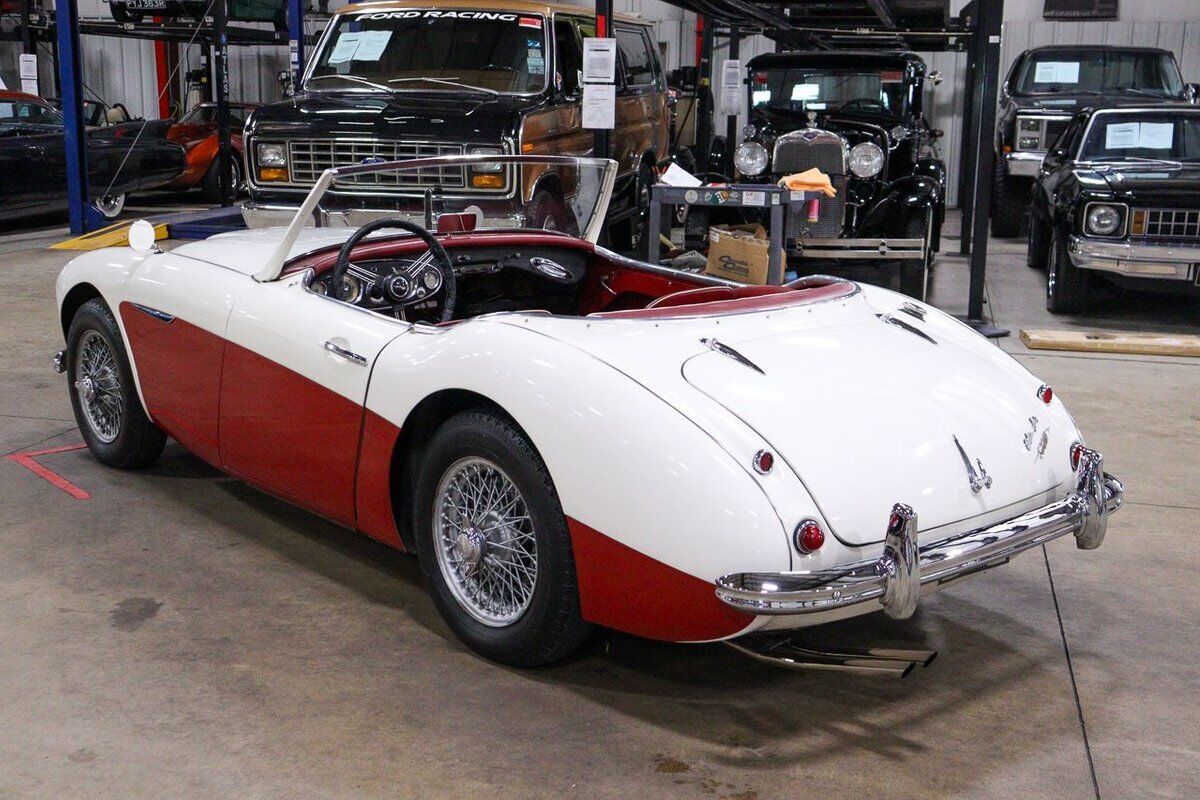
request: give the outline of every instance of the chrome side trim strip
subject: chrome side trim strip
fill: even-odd
[[[169,324],[175,320],[174,316],[148,306],[136,303],[130,304],[136,309],[159,320]]]

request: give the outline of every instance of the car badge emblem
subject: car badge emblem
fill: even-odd
[[[361,160],[359,164],[367,165],[387,163],[387,159],[380,156],[370,156]]]
[[[821,136],[820,132],[815,130],[806,130],[801,133],[801,138],[807,143],[811,143]]]
[[[1037,457],[1039,458],[1043,456],[1047,448],[1048,444],[1049,432],[1044,430],[1038,444],[1037,451]]]
[[[1031,426],[1030,430],[1023,435],[1023,443],[1026,450],[1031,451],[1033,446],[1033,442],[1038,429],[1038,420],[1035,416],[1031,416],[1028,420]]]
[[[978,494],[982,489],[991,487],[993,481],[979,459],[975,459],[975,465],[973,466],[970,458],[955,435],[953,439],[962,459],[968,475],[969,483],[972,492]]]

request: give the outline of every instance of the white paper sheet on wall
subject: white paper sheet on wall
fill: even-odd
[[[723,62],[721,77],[721,88],[719,114],[727,115],[738,115],[742,113],[743,98],[741,61],[736,59],[729,59]]]
[[[348,32],[340,34],[333,50],[328,59],[328,64],[340,64],[350,61],[354,56],[362,40],[362,33],[355,33]]]
[[[613,129],[615,125],[615,84],[589,83],[583,86],[581,127],[585,129]]]
[[[1079,79],[1080,66],[1079,62],[1041,62],[1036,65],[1034,83],[1049,83],[1072,84],[1078,83]]]

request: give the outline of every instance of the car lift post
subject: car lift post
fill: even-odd
[[[986,323],[983,316],[988,238],[988,222],[991,210],[991,178],[995,161],[994,144],[1003,7],[1003,0],[973,0],[976,7],[976,19],[971,42],[971,59],[975,65],[975,81],[972,95],[976,111],[971,114],[971,150],[974,154],[970,204],[970,219],[964,218],[962,224],[965,236],[970,225],[970,280],[967,311],[964,321],[983,335],[992,338],[1006,336],[1009,332]]]
[[[304,0],[287,0],[287,12],[290,58],[290,66],[292,74],[292,85],[294,89],[299,87],[304,68],[305,56],[304,23]]]
[[[87,157],[87,135],[83,117],[81,67],[77,0],[58,0],[56,7],[56,31],[58,46],[58,70],[60,78],[62,113],[64,117],[64,143],[70,233],[78,235],[89,232],[99,226],[98,214],[89,204]]]
[[[228,15],[228,0],[214,0],[212,7],[213,13],[213,60],[215,92],[217,107],[218,157],[218,193],[220,206],[226,207],[231,206],[234,198],[234,188],[230,179],[233,155],[231,143],[231,124],[229,102],[229,80],[227,31]]]
[[[596,38],[616,37],[612,29],[613,4],[612,0],[595,0]],[[611,158],[611,131],[607,129],[595,129],[594,134],[594,158]],[[553,36],[552,30],[548,35]]]
[[[714,136],[714,123],[712,85],[713,46],[714,42],[713,29],[714,23],[711,17],[698,14],[696,24],[696,65],[697,69],[696,84],[696,159],[705,171],[718,171],[722,165],[710,163],[711,149]]]
[[[737,143],[738,127],[738,115],[732,114],[726,117],[726,162],[724,168],[729,176],[734,176],[734,165],[733,158]],[[740,56],[740,30],[738,26],[730,24],[728,28],[728,45],[727,60],[738,60]],[[723,66],[720,75],[725,75]],[[727,89],[722,85],[722,93]]]

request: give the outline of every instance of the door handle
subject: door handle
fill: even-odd
[[[367,358],[354,352],[339,346],[333,342],[326,340],[323,345],[325,350],[346,360],[361,366],[367,366],[369,362]]]

